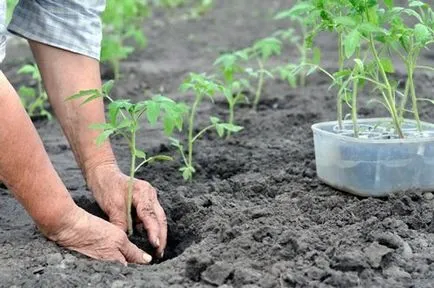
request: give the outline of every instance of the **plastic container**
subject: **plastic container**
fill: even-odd
[[[417,132],[415,121],[405,120],[402,129],[406,137],[402,140],[394,136],[390,118],[373,118],[371,119],[360,119],[358,123],[360,127],[361,135],[357,138],[353,137],[351,121],[344,121],[344,131],[338,131],[336,121],[319,123],[312,126],[313,131],[317,174],[322,181],[335,188],[361,196],[367,196],[382,197],[394,192],[412,189],[419,189],[427,191],[434,191],[434,124],[422,122],[423,128],[423,133]]]

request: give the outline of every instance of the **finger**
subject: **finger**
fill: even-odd
[[[135,245],[129,241],[127,239],[124,244],[121,248],[121,252],[125,258],[129,263],[145,264],[149,264],[152,260],[151,256],[140,249]]]
[[[159,234],[159,240],[160,244],[157,248],[157,254],[159,258],[163,258],[164,256],[164,251],[166,247],[167,243],[167,219],[165,213],[163,209],[159,203],[156,203],[156,207],[155,209],[157,218],[160,225],[159,228],[160,233]]]
[[[113,255],[113,259],[107,259],[107,261],[116,261],[121,263],[122,265],[127,266],[128,262],[126,258],[122,253],[118,252],[117,252]]]
[[[142,222],[148,234],[148,238],[151,243],[155,248],[159,248],[161,244],[159,239],[160,233],[160,225],[155,211],[154,210],[154,202],[147,202],[145,203],[141,203],[137,208],[137,215]]]

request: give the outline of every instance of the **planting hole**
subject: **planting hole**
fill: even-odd
[[[152,264],[158,264],[171,259],[175,258],[180,255],[192,244],[200,240],[196,232],[192,227],[192,225],[186,225],[180,220],[174,220],[170,215],[170,211],[166,211],[167,215],[168,229],[167,243],[163,259],[155,260]],[[135,225],[134,234],[130,237],[130,241],[146,252],[155,257],[155,250],[151,245],[148,240],[146,231],[139,225]],[[103,219],[108,220],[108,218],[95,201],[91,200],[84,196],[74,200],[79,206],[88,212]]]

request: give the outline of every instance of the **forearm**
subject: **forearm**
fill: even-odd
[[[65,101],[66,98],[82,90],[100,88],[101,86],[99,64],[97,60],[84,56],[38,43],[30,41],[31,48],[41,71],[47,93],[55,113],[71,146],[76,159],[86,179],[94,168],[102,164],[108,163],[110,164],[115,163],[115,158],[110,145],[108,142],[98,147],[95,142],[99,132],[88,128],[92,124],[103,123],[105,119],[103,103],[102,99],[95,100],[85,105],[80,106],[81,101]]]
[[[5,183],[14,195],[24,207],[43,232],[48,233],[55,230],[62,225],[62,217],[73,211],[75,204],[54,169],[39,137],[30,119],[27,115],[16,93],[2,72],[0,73],[0,180]]]

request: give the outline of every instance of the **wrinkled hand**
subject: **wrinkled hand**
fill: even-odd
[[[77,206],[73,213],[71,213],[58,231],[51,231],[45,235],[60,245],[68,249],[76,251],[95,259],[109,261],[118,261],[125,265],[128,263],[147,264],[152,261],[152,257],[141,250],[129,241],[125,232],[116,226],[102,219],[92,215]]]
[[[129,177],[121,172],[116,164],[106,164],[95,168],[89,173],[88,180],[88,185],[101,209],[109,216],[110,222],[125,231],[127,230],[126,198],[128,193],[128,185]],[[164,211],[158,201],[156,191],[148,182],[135,179],[133,191],[133,204],[136,209],[137,217],[143,225],[147,232],[150,243],[157,249],[156,255],[161,258],[163,257],[167,239],[167,223]]]

